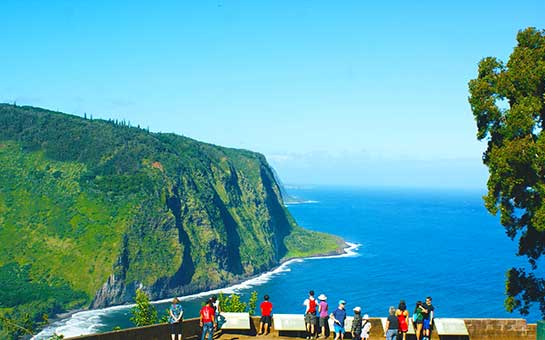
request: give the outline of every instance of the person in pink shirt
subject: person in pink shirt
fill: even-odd
[[[327,299],[326,295],[322,294],[321,293],[318,297],[319,303],[318,302],[319,322],[319,326],[321,330],[321,333],[319,337],[321,336],[326,337],[326,327],[328,324],[329,315],[328,312],[328,306]]]

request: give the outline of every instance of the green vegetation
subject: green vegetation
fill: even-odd
[[[222,286],[232,281],[268,270],[286,258],[332,252],[338,249],[337,238],[299,228],[282,203],[279,187],[263,155],[248,151],[219,147],[172,134],[151,133],[123,122],[86,119],[36,108],[0,104],[0,258],[0,318],[32,331],[46,314],[54,314],[71,309],[107,306],[131,301],[139,286],[153,299],[180,295]],[[4,321],[1,330],[11,329]],[[9,288],[17,286],[17,295]]]
[[[132,316],[131,315],[130,321],[134,323],[134,325],[138,327],[150,325],[158,323],[158,314],[156,309],[150,302],[149,297],[146,293],[139,289],[136,292],[135,300],[136,304],[130,311]]]
[[[485,205],[492,214],[500,213],[502,225],[506,228],[507,235],[512,239],[518,239],[519,248],[517,256],[526,256],[531,268],[511,268],[507,274],[506,290],[507,296],[505,304],[508,311],[518,310],[522,314],[528,314],[532,302],[538,302],[542,313],[545,318],[545,280],[538,275],[537,262],[545,252],[545,135],[541,132],[545,126],[545,30],[540,31],[534,28],[527,28],[517,34],[517,44],[506,64],[493,57],[485,58],[479,62],[478,77],[469,83],[470,96],[469,100],[478,128],[477,138],[489,142],[483,157],[484,164],[489,168],[488,194],[485,198]]]
[[[239,294],[232,294],[228,296],[222,293],[218,294],[218,299],[221,312],[247,312],[251,315],[255,314],[257,304],[258,296],[256,291],[253,291],[250,295],[248,302],[244,302]]]
[[[294,227],[291,233],[286,237],[284,242],[289,250],[285,257],[286,258],[309,257],[315,255],[325,255],[331,253],[331,249],[336,249],[341,250],[345,243],[339,238],[333,237],[328,234],[306,230],[300,227]]]

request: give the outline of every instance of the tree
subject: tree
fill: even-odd
[[[136,292],[135,303],[136,301],[136,306],[131,309],[132,316],[129,320],[132,322],[138,327],[154,324],[158,322],[158,316],[157,311],[153,305],[150,302],[148,295],[142,290],[138,289]]]
[[[508,269],[507,274],[505,307],[510,312],[517,310],[523,315],[527,315],[532,304],[538,303],[542,314],[545,316],[545,281],[538,273],[538,261],[545,252],[545,136],[541,133],[545,125],[545,31],[534,28],[528,28],[518,32],[516,45],[506,65],[496,58],[488,57],[481,60],[478,67],[478,77],[469,82],[469,102],[478,127],[477,139],[487,141],[487,148],[483,155],[483,162],[489,169],[488,193],[484,198],[486,208],[493,214],[500,213],[500,220],[510,238],[518,242],[517,256],[526,257],[530,265]]]
[[[257,292],[253,291],[250,296],[249,300],[247,303],[241,300],[240,295],[236,294],[232,294],[227,296],[222,293],[218,294],[218,299],[221,311],[226,312],[249,312],[250,315],[254,315],[257,304]]]

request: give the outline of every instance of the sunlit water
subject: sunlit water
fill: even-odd
[[[519,317],[519,315],[507,313],[503,306],[506,269],[524,263],[515,256],[516,244],[507,237],[497,218],[490,215],[483,206],[481,197],[483,192],[476,191],[388,189],[313,188],[288,191],[308,203],[289,205],[289,209],[299,224],[309,229],[332,233],[357,246],[346,256],[291,261],[271,272],[223,291],[227,293],[239,292],[245,300],[254,289],[260,295],[269,294],[276,313],[303,313],[302,303],[309,289],[326,294],[332,306],[341,298],[348,301],[349,310],[360,305],[363,312],[373,316],[386,316],[389,305],[397,305],[400,299],[405,299],[412,310],[416,301],[432,295],[437,317]],[[131,327],[129,307],[122,306],[101,310],[81,312],[55,323],[41,334],[40,338],[55,331],[66,336],[108,331],[116,326]],[[201,303],[211,292],[182,298],[186,317],[196,317]],[[526,320],[534,322],[540,317],[534,309]],[[168,301],[156,305],[161,315],[167,307]]]

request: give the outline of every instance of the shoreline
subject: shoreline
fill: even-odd
[[[222,288],[217,288],[179,297],[177,298],[181,301],[191,300],[208,295],[221,293],[228,294],[233,294],[240,290],[253,286],[257,286],[269,281],[270,278],[279,273],[286,271],[288,265],[307,260],[315,260],[331,258],[339,258],[358,255],[355,251],[362,245],[348,242],[341,239],[339,243],[339,248],[331,252],[320,254],[316,254],[306,257],[300,257],[288,258],[281,260],[279,265],[267,271],[248,277],[228,283]],[[110,306],[97,309],[82,309],[74,310],[59,314],[54,318],[52,318],[50,324],[44,328],[31,339],[46,339],[55,333],[58,328],[65,326],[76,316],[80,316],[84,319],[98,318],[102,315],[108,313],[108,311],[126,309],[134,307],[135,303]],[[149,302],[154,305],[170,302],[173,297],[151,301]],[[90,332],[86,334],[92,334],[93,325],[87,328]],[[68,337],[74,335],[68,334],[62,334]],[[58,324],[64,321],[64,324]]]

